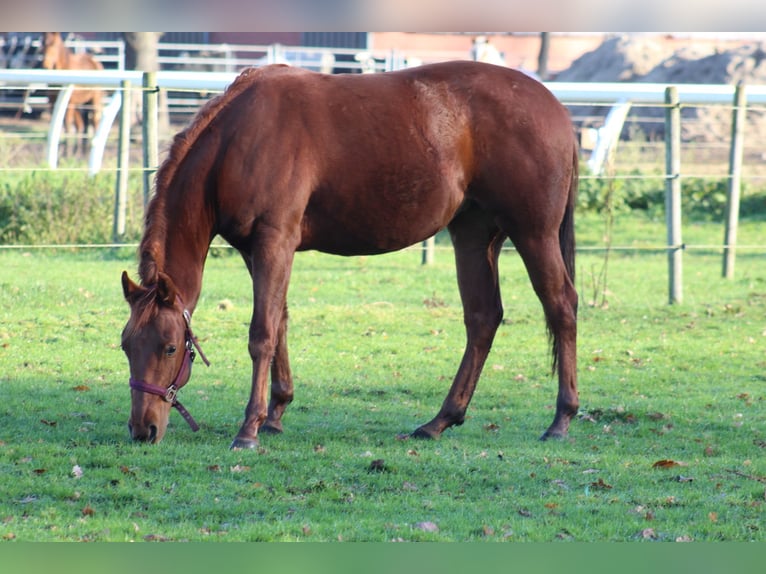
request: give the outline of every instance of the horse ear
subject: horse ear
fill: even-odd
[[[166,274],[162,272],[158,272],[157,289],[157,297],[159,301],[168,306],[173,306],[175,301],[177,290],[171,278]]]
[[[136,296],[142,291],[142,288],[131,280],[128,275],[127,271],[123,271],[122,276],[122,286],[125,299],[130,303],[131,301],[135,300]]]

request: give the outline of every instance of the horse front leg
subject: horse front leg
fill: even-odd
[[[275,359],[286,305],[286,297],[294,251],[261,237],[257,242],[259,248],[252,258],[249,266],[253,280],[253,292],[254,296],[253,313],[250,327],[248,348],[252,362],[252,377],[250,398],[245,410],[245,419],[238,433],[232,443],[231,448],[255,448],[258,444],[258,432],[268,417],[268,388],[267,383],[272,362],[281,363],[281,359]],[[287,354],[280,349],[280,356]]]
[[[293,400],[293,383],[289,360],[287,342],[288,310],[285,302],[279,329],[276,347],[271,369],[271,398],[268,409],[267,419],[261,428],[261,432],[274,433],[281,433],[283,430],[281,418],[286,408]],[[253,274],[253,266],[249,255],[245,252],[240,252],[252,278]]]

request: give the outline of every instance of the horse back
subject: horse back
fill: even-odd
[[[251,222],[263,214],[301,220],[301,248],[348,254],[390,251],[415,243],[443,228],[468,199],[508,210],[514,208],[504,187],[515,178],[520,185],[519,170],[544,175],[551,170],[550,162],[561,155],[559,147],[568,146],[565,157],[571,159],[571,125],[564,109],[542,84],[515,70],[473,62],[452,62],[369,76],[357,74],[325,75],[294,68],[264,68],[249,75],[247,88],[238,90],[233,101],[221,109],[216,119],[218,140],[228,150],[219,156],[217,197],[226,204],[241,205],[243,189],[249,195],[244,201],[253,210],[245,221]],[[533,151],[542,157],[535,163],[529,157]],[[234,226],[243,234],[241,218]]]

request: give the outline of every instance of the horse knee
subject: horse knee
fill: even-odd
[[[251,337],[248,344],[248,350],[251,357],[254,361],[266,357],[270,359],[274,357],[276,346],[276,341],[274,337]]]

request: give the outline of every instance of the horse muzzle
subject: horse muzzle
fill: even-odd
[[[161,440],[158,436],[158,425],[150,424],[146,426],[142,425],[134,425],[129,422],[128,425],[129,431],[132,439],[137,442],[144,442],[152,444],[156,444]]]
[[[171,404],[156,397],[135,393],[139,396],[133,396],[133,403],[128,424],[129,433],[132,440],[149,444],[156,444],[161,441],[166,431],[169,421]]]

